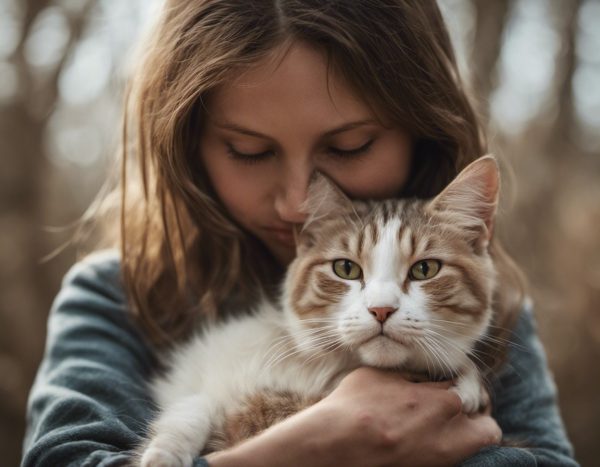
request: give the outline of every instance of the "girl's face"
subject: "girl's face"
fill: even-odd
[[[397,195],[405,183],[409,172],[412,150],[410,136],[400,128],[383,126],[368,105],[357,96],[345,82],[328,72],[326,58],[321,52],[297,42],[282,57],[282,52],[275,54],[211,93],[207,106],[207,119],[201,137],[201,157],[209,177],[219,197],[236,221],[262,241],[282,264],[290,263],[295,254],[293,230],[294,224],[302,224],[305,218],[300,208],[306,197],[311,174],[316,170],[325,173],[353,198],[385,198]]]

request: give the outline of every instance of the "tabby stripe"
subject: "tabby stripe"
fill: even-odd
[[[390,213],[388,209],[388,205],[387,202],[383,202],[381,206],[381,210],[383,221],[383,225],[387,224],[390,216]]]
[[[434,240],[431,238],[427,238],[424,250],[427,251],[428,251],[433,248],[436,244]]]
[[[319,260],[314,260],[306,265],[302,270],[299,280],[296,283],[297,285],[292,294],[292,299],[294,303],[299,303],[302,298],[306,293],[307,287],[310,283],[309,279],[313,269],[316,267],[330,262],[329,260],[317,259]]]
[[[417,240],[413,229],[412,228],[410,232],[411,246],[411,255],[414,255],[416,251],[416,244]]]
[[[441,309],[447,310],[455,314],[460,315],[466,315],[464,314],[475,316],[480,315],[484,310],[477,307],[469,308],[459,305],[444,305]]]
[[[378,242],[379,234],[378,227],[376,222],[374,222],[370,225],[371,227],[372,240],[373,244],[376,244]]]
[[[403,293],[407,294],[409,286],[412,281],[407,273],[406,277],[402,284],[401,288],[403,292]]]
[[[332,279],[322,272],[317,272],[317,285],[320,290],[325,293],[327,297],[331,300],[332,297],[338,298],[348,292],[350,288],[347,284],[343,283],[343,282]]]
[[[398,244],[400,245],[402,244],[402,240],[404,236],[407,224],[403,219],[398,230],[397,236],[398,240]]]
[[[344,236],[339,239],[341,244],[341,249],[344,251],[349,251],[349,239],[345,236]]]
[[[478,311],[483,312],[487,306],[487,302],[485,294],[477,284],[477,281],[474,280],[471,273],[467,267],[459,264],[454,263],[452,266],[458,269],[462,274],[463,278],[463,282],[468,288],[471,293],[481,305],[481,309]]]
[[[330,304],[324,305],[310,304],[312,305],[307,305],[299,306],[296,308],[298,316],[304,316],[313,313],[318,314],[322,314],[327,311],[328,311],[331,305]]]
[[[440,304],[455,297],[455,285],[458,280],[458,278],[450,276],[445,276],[438,278],[434,278],[428,281],[423,282],[422,288],[426,293]]]
[[[361,258],[362,253],[364,245],[365,233],[365,228],[361,229],[358,236],[357,255],[358,258]]]

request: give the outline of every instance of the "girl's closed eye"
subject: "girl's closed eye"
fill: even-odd
[[[370,150],[376,138],[371,138],[365,143],[360,146],[346,149],[333,146],[328,147],[327,150],[328,153],[336,157],[345,158],[351,158],[361,156],[367,154]]]
[[[237,149],[230,143],[226,143],[227,152],[232,159],[251,164],[265,160],[275,155],[275,151],[270,149],[258,152],[244,152]],[[327,154],[331,155],[337,158],[355,158],[367,154],[370,150],[375,140],[373,137],[365,143],[357,147],[345,148],[334,146],[328,146],[326,149]]]
[[[230,143],[226,143],[227,152],[232,159],[242,162],[250,164],[256,163],[275,155],[275,151],[269,149],[264,151],[258,152],[243,152],[237,149]]]

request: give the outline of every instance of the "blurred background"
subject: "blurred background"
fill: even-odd
[[[526,272],[535,304],[540,331],[560,393],[561,410],[579,461],[585,466],[598,465],[600,419],[600,217],[600,0],[439,0],[458,54],[463,76],[471,86],[480,111],[488,121],[492,150],[509,165],[499,232],[508,250]],[[161,0],[0,0],[0,458],[0,466],[19,464],[27,394],[43,352],[47,314],[66,269],[78,258],[71,246],[47,263],[40,260],[68,240],[71,230],[50,232],[47,227],[67,226],[81,216],[108,175],[118,143],[124,85],[135,41],[156,14]]]

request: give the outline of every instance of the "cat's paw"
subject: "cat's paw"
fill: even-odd
[[[191,456],[186,457],[185,459],[173,453],[161,448],[155,447],[150,447],[145,450],[141,458],[140,467],[191,467],[193,463]]]
[[[450,389],[457,393],[462,403],[462,411],[469,414],[480,412],[490,404],[488,393],[478,379],[470,378],[460,378],[456,385]]]

